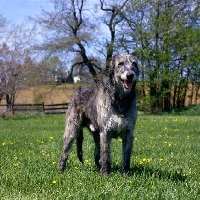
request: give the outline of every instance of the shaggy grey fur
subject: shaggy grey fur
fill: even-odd
[[[96,86],[84,87],[79,87],[75,92],[69,104],[66,116],[66,126],[64,136],[64,145],[59,166],[59,170],[64,171],[66,166],[66,162],[74,139],[76,138],[77,150],[77,155],[80,161],[83,162],[82,153],[83,132],[81,128],[86,127],[89,129],[93,136],[95,144],[95,152],[94,154],[96,166],[100,169],[103,175],[109,174],[111,170],[110,145],[111,138],[122,137],[122,173],[128,173],[130,169],[130,160],[133,143],[133,132],[137,117],[136,100],[136,90],[135,86],[139,75],[139,71],[136,58],[129,54],[125,53],[123,54],[119,54],[113,57],[108,75],[103,78]]]

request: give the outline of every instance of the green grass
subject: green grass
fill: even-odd
[[[49,200],[60,199],[74,199],[78,200],[83,199],[111,199],[115,200],[140,199],[192,199],[190,200],[200,199],[200,117],[196,116],[139,116],[135,132],[135,143],[131,163],[131,171],[130,175],[126,176],[121,175],[120,171],[121,159],[121,140],[112,140],[112,172],[108,177],[104,177],[96,170],[93,159],[93,153],[94,145],[91,136],[85,131],[84,148],[83,146],[85,165],[80,164],[76,155],[74,145],[69,158],[66,171],[63,173],[58,173],[57,168],[63,144],[62,137],[64,131],[65,115],[37,115],[33,116],[26,116],[8,117],[0,120],[0,199],[5,200],[44,199]]]
[[[178,115],[193,116],[200,116],[200,104],[196,105],[192,105],[179,109],[174,108],[170,111],[170,115]],[[167,114],[169,113],[164,113]]]

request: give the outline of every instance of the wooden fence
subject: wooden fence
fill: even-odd
[[[46,104],[46,106],[43,102],[42,104],[19,104],[1,105],[0,103],[0,112],[11,112],[13,115],[19,113],[36,113],[53,114],[62,114],[66,113],[67,107],[68,107],[68,103],[58,104]]]

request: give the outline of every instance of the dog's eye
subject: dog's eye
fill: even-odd
[[[124,62],[120,62],[119,61],[118,66],[123,66],[124,64]]]
[[[132,63],[132,68],[136,68],[137,67],[137,63],[135,62]]]

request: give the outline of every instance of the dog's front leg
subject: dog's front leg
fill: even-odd
[[[100,158],[101,166],[101,173],[104,175],[108,175],[110,173],[111,169],[110,152],[110,137],[108,133],[106,132],[101,132],[100,135],[100,154],[101,160]]]
[[[127,174],[130,170],[130,161],[131,155],[133,144],[133,137],[134,139],[132,131],[129,131],[125,133],[122,137],[122,172],[123,174]]]
[[[94,140],[95,144],[95,150],[94,155],[95,163],[97,167],[98,171],[99,170],[101,169],[100,158],[100,138],[99,133],[93,133]]]

